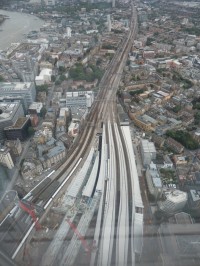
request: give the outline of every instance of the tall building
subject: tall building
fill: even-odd
[[[148,140],[144,139],[142,140],[141,141],[141,153],[144,167],[145,165],[145,167],[149,165],[150,165],[150,164],[152,160],[156,159],[156,150],[155,146],[153,142],[149,142]]]
[[[111,23],[111,20],[110,15],[107,15],[107,20],[108,30],[110,33],[111,30],[111,25],[112,27]]]
[[[26,140],[29,135],[28,133],[28,129],[31,125],[31,121],[29,117],[19,117],[15,124],[9,127],[7,127],[4,129],[5,135],[8,140],[16,140],[18,139],[22,141]]]
[[[6,147],[0,147],[0,164],[4,165],[5,166],[10,169],[11,169],[15,166],[14,165],[12,158],[10,154],[10,149]]]
[[[27,113],[29,105],[28,105],[26,100],[25,95],[11,95],[7,96],[3,96],[1,97],[0,95],[0,103],[11,103],[20,102],[22,106],[24,113]]]
[[[55,0],[44,0],[45,4],[48,6],[54,6],[55,4]]]
[[[0,102],[0,140],[3,140],[5,137],[4,132],[4,128],[10,126],[14,124],[19,117],[24,116],[24,112],[22,106],[20,102],[15,102],[11,103],[5,102]]]
[[[112,0],[112,7],[115,8],[115,0]]]
[[[160,198],[162,194],[162,182],[156,166],[152,161],[149,166],[147,168],[146,173],[146,177],[148,189],[150,194],[155,197],[156,200]]]
[[[22,152],[22,147],[21,142],[18,138],[17,140],[13,140],[7,141],[5,142],[5,146],[9,148],[12,154],[13,155],[15,156],[19,156]]]
[[[93,91],[76,91],[74,92],[67,92],[66,95],[66,106],[69,107],[78,107],[78,106],[90,108],[94,100],[94,95]]]
[[[24,97],[25,101],[25,105],[28,106],[35,100],[36,96],[36,91],[35,86],[33,82],[1,82],[0,85],[0,95],[1,97],[5,96],[9,96],[13,97],[20,96]]]
[[[23,55],[23,57],[21,58],[17,58],[14,60],[12,60],[12,65],[15,72],[18,76],[23,82],[34,82],[35,77],[38,71],[38,63],[34,60],[28,55]]]
[[[166,192],[165,195],[165,200],[163,201],[158,202],[159,209],[164,212],[168,214],[173,214],[181,211],[185,206],[187,202],[188,197],[187,193],[179,190],[172,190],[174,191]]]
[[[66,27],[66,36],[67,38],[71,38],[71,28],[70,27]]]

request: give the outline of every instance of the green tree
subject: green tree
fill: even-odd
[[[42,91],[46,91],[44,92],[48,93],[48,85],[47,84],[43,84],[45,85],[36,86],[36,90],[37,92]]]
[[[29,137],[33,136],[35,132],[34,128],[31,126],[28,128],[28,133]]]
[[[172,110],[176,113],[178,113],[181,109],[181,105],[176,105]]]
[[[154,40],[153,38],[149,37],[147,39],[146,45],[149,46],[151,45]]]
[[[174,130],[171,130],[167,131],[166,135],[174,139],[182,144],[186,148],[191,150],[195,150],[195,149],[199,148],[199,144],[198,143],[188,132],[182,130],[172,131]]]
[[[65,67],[61,66],[59,66],[59,71],[60,73],[64,73],[66,71]]]
[[[97,67],[98,66],[101,65],[102,61],[103,61],[102,58],[98,58],[96,62]]]
[[[54,82],[55,82],[56,78],[56,76],[54,75],[51,76],[51,81]]]
[[[197,111],[194,116],[194,124],[197,125],[200,123],[200,111]]]
[[[0,75],[0,82],[4,82],[5,81],[3,77]]]
[[[44,119],[47,112],[47,111],[46,107],[43,106],[40,112],[40,116]]]

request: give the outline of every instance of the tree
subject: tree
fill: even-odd
[[[31,125],[28,129],[28,136],[30,137],[34,135],[35,131],[33,127]]]
[[[46,91],[44,92],[48,93],[48,85],[47,84],[43,84],[45,85],[36,86],[36,90],[37,92],[42,91]]]
[[[96,62],[96,65],[99,66],[102,62],[103,60],[100,58],[98,58]]]
[[[147,39],[146,45],[149,46],[151,45],[154,40],[153,38],[149,37]]]
[[[60,77],[60,81],[62,82],[62,81],[66,80],[66,77],[63,73]]]
[[[128,59],[126,65],[129,66],[130,66],[131,61]]]
[[[47,111],[46,107],[43,106],[40,112],[40,116],[44,119],[47,112]]]
[[[194,124],[197,125],[200,123],[200,111],[197,111],[194,116]]]
[[[55,85],[61,85],[62,81],[61,83],[61,80],[56,80],[55,83]]]
[[[54,82],[55,82],[56,78],[56,76],[55,75],[51,75],[51,81]]]
[[[181,109],[181,105],[176,105],[172,110],[176,113],[178,113]]]
[[[3,77],[0,75],[0,82],[4,82],[5,81]]]
[[[103,72],[100,68],[96,66],[91,64],[86,67],[85,67],[81,64],[79,63],[74,66],[76,67],[71,68],[69,71],[69,77],[74,80],[85,80],[89,82],[91,82],[95,80],[96,79],[100,80],[103,74]]]
[[[64,66],[59,66],[59,71],[60,73],[64,73],[66,70]]]
[[[198,142],[194,139],[191,134],[187,132],[182,130],[172,131],[174,130],[171,130],[167,131],[166,135],[174,139],[182,144],[186,148],[191,150],[195,150],[195,149],[199,148],[199,146]]]
[[[155,215],[155,217],[157,221],[161,221],[163,218],[163,213],[159,210],[157,210],[154,215]]]

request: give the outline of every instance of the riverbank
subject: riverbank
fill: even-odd
[[[40,29],[44,23],[44,21],[40,19],[33,15],[29,14],[12,11],[2,10],[1,8],[0,12],[1,16],[5,18],[3,22],[0,27],[0,50],[7,50],[9,46],[10,47],[11,43],[14,43],[19,42],[25,39],[25,37],[29,32],[34,31],[40,31]]]

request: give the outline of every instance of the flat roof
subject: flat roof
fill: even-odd
[[[86,185],[83,191],[82,196],[89,197],[91,197],[93,190],[97,175],[98,168],[99,162],[99,153],[98,153],[95,159],[94,165],[93,166],[92,171],[90,175]]]
[[[9,119],[11,119],[15,113],[17,108],[19,107],[20,103],[21,102],[11,102],[13,103],[5,102],[0,102],[0,110],[2,110],[2,113],[0,115],[0,121],[7,119],[11,118]]]
[[[0,91],[6,91],[4,92],[13,91],[17,91],[21,90],[21,91],[30,89],[30,88],[33,83],[29,82],[1,82],[0,85]]]
[[[67,193],[69,197],[76,198],[81,188],[86,177],[86,175],[88,171],[91,164],[92,159],[94,154],[94,148],[92,148],[82,168],[77,175],[73,180],[70,185]]]
[[[156,152],[156,150],[155,146],[153,142],[149,142],[148,140],[144,139],[141,140],[142,147],[144,152]]]
[[[190,214],[184,212],[180,212],[180,213],[175,214],[175,219],[177,224],[193,224],[193,221],[190,215]]]
[[[135,155],[133,149],[132,140],[129,126],[121,126],[123,137],[124,137],[128,152],[130,162],[132,179],[132,186],[134,197],[135,206],[143,208],[143,203],[141,195],[140,187],[139,183],[139,179],[136,164],[135,159]]]
[[[157,94],[159,94],[166,97],[167,96],[169,96],[169,93],[166,93],[160,90],[161,91],[157,91]]]
[[[156,124],[157,122],[157,120],[145,114],[142,116],[143,119],[151,123]]]
[[[184,201],[188,200],[187,199],[187,193],[179,190],[173,190],[175,191],[171,191],[171,193],[166,194],[167,199],[171,201],[172,202],[178,203]]]
[[[18,118],[14,125],[10,126],[6,128],[5,129],[5,130],[14,129],[18,129],[22,128],[25,123],[29,120],[29,117],[21,117],[19,118]]]
[[[200,192],[196,190],[192,190],[192,188],[190,191],[192,198],[193,201],[199,201],[200,199]]]
[[[49,158],[51,158],[63,152],[64,150],[65,152],[65,149],[64,144],[62,145],[58,145],[49,150],[49,152],[45,155]]]

